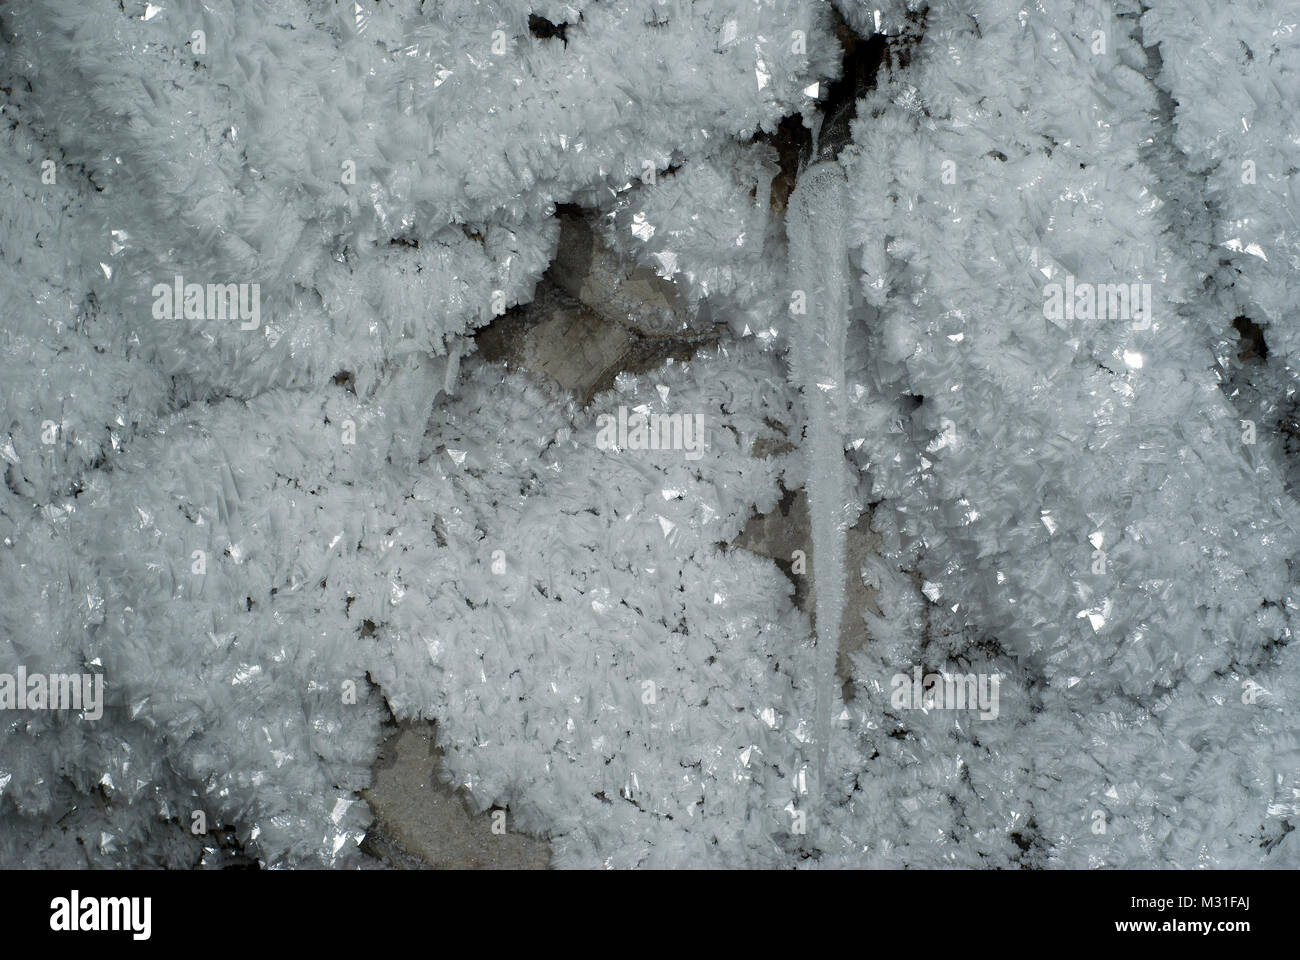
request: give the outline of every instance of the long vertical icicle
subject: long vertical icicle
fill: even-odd
[[[816,599],[816,703],[814,723],[817,759],[811,806],[817,813],[825,795],[824,780],[834,698],[836,656],[844,595],[845,531],[840,521],[847,498],[843,457],[845,353],[849,299],[849,267],[844,208],[846,190],[843,170],[836,161],[818,163],[803,172],[789,200],[786,218],[792,288],[802,292],[807,315],[795,318],[790,331],[790,360],[792,380],[803,389],[811,451],[807,485],[813,540],[813,569]],[[798,293],[792,299],[792,310],[797,311]]]

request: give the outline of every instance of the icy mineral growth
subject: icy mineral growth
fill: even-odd
[[[929,5],[916,55],[859,105],[852,146],[839,156],[849,175],[849,234],[868,317],[856,376],[868,387],[850,408],[851,435],[873,439],[853,456],[869,489],[888,564],[873,570],[885,615],[854,665],[861,685],[858,752],[844,752],[833,814],[842,831],[869,824],[868,862],[942,865],[1295,864],[1296,710],[1280,690],[1295,684],[1297,508],[1283,481],[1280,445],[1253,440],[1220,383],[1234,363],[1219,350],[1248,290],[1264,305],[1285,300],[1288,284],[1248,250],[1228,251],[1250,282],[1237,287],[1214,242],[1223,225],[1205,201],[1241,170],[1238,153],[1257,143],[1268,157],[1284,140],[1259,140],[1242,130],[1270,123],[1264,104],[1286,86],[1296,44],[1275,3],[1201,11],[1170,2],[1147,14],[1134,4],[987,3]],[[1002,677],[1000,717],[985,721],[954,712],[888,709],[890,678],[906,664]],[[1071,275],[1090,283],[1152,284],[1155,310],[1149,320],[1106,309],[1053,321],[1044,296]],[[1230,95],[1243,114],[1217,111],[1201,49],[1233,60]],[[1296,242],[1282,206],[1269,213],[1280,251]],[[1218,22],[1253,51],[1224,51],[1207,23]],[[1263,200],[1234,183],[1233,208],[1247,213]],[[1149,54],[1147,27],[1160,36],[1165,72]],[[1192,147],[1233,162],[1209,169]]]
[[[700,170],[648,200],[663,230],[646,256],[691,224],[682,211],[730,178],[728,222],[695,224],[689,250],[718,246],[695,291],[744,288],[762,246],[747,199],[742,166],[697,162],[815,105],[807,86],[834,71],[837,52],[822,4],[725,0],[676,5],[385,2],[318,6],[275,0],[235,12],[193,0],[129,3],[6,7],[0,170],[4,223],[0,276],[12,304],[0,344],[5,421],[0,424],[0,594],[21,599],[1,613],[0,669],[105,670],[109,704],[96,725],[32,716],[0,740],[0,850],[4,864],[213,864],[217,845],[184,829],[196,809],[266,866],[352,863],[370,815],[362,802],[384,713],[443,721],[450,772],[483,809],[500,800],[552,837],[560,863],[670,863],[699,856],[738,864],[782,855],[769,844],[785,820],[797,650],[807,628],[768,563],[718,552],[751,512],[774,504],[778,463],[742,471],[750,448],[789,407],[775,358],[757,346],[671,367],[661,377],[574,386],[622,403],[709,416],[711,454],[653,464],[595,449],[595,420],[496,366],[460,361],[469,335],[530,298],[560,245],[559,205],[605,212],[644,174],[689,157]],[[186,315],[154,321],[151,290],[178,275],[200,284],[258,285],[258,329]],[[529,32],[531,14],[569,25],[551,37]],[[639,702],[643,678],[662,688],[657,715]],[[619,266],[665,269],[612,245]]]
[[[817,624],[815,739],[817,759],[813,800],[814,815],[819,817],[835,692],[835,664],[844,599],[845,515],[849,494],[844,456],[845,357],[850,297],[848,248],[843,210],[846,191],[843,170],[831,160],[804,170],[790,198],[786,219],[790,256],[791,309],[790,362],[792,379],[802,387],[808,426],[807,487],[813,537]]]
[[[788,208],[788,246],[769,220],[778,125],[815,124],[821,85],[841,73],[828,4],[800,0],[298,3],[123,2],[8,4],[0,52],[0,279],[7,311],[0,346],[0,674],[104,672],[107,704],[100,720],[36,710],[8,717],[0,742],[0,865],[43,866],[354,865],[373,813],[362,800],[386,722],[437,722],[445,772],[476,813],[506,807],[518,828],[549,839],[556,866],[1297,866],[1300,781],[1296,572],[1296,137],[1297,28],[1286,1],[836,0],[850,28],[916,41],[852,107],[841,102],[820,146],[838,164],[807,168]],[[563,240],[558,211],[581,208],[613,269],[674,285],[646,332],[682,322],[733,333],[683,359],[598,378],[531,353],[571,394],[471,353],[469,337],[534,297]],[[772,560],[725,546],[806,478],[813,520],[818,639]],[[606,449],[597,442],[599,418],[624,409],[706,418],[704,451]],[[893,705],[892,677],[919,669],[999,678],[997,715]],[[175,278],[260,291],[255,330],[186,311],[156,320],[150,292]],[[1149,285],[1152,312],[1044,311],[1044,293],[1073,276],[1082,285]],[[843,610],[844,532],[864,501],[881,549],[854,562],[881,611]],[[833,637],[841,614],[864,617],[872,638],[851,654],[855,697],[836,710]],[[618,293],[578,285],[578,295],[624,313]],[[1236,351],[1248,321],[1261,329],[1254,359]],[[600,366],[618,345],[608,331],[590,345]],[[816,845],[794,829],[812,799]],[[556,314],[566,339],[593,329]],[[815,750],[814,798],[802,783]]]

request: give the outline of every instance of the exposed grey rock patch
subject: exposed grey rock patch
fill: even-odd
[[[472,815],[462,798],[437,775],[443,752],[435,743],[435,725],[431,723],[402,724],[383,746],[374,767],[372,786],[362,793],[377,818],[361,848],[391,867],[401,869],[548,869],[550,862],[549,843],[511,830],[508,810],[505,834],[493,834],[493,811]]]
[[[654,369],[670,358],[688,360],[699,347],[716,342],[719,334],[712,329],[705,335],[646,337],[631,325],[603,316],[554,283],[548,276],[539,284],[532,302],[509,312],[478,331],[475,339],[480,357],[489,361],[500,361],[550,379],[584,404],[600,393],[611,388],[619,372],[638,373]]]
[[[489,361],[499,361],[543,375],[584,401],[609,384],[633,351],[637,338],[623,325],[606,321],[571,296],[544,280],[539,286],[531,303],[500,318],[481,330],[476,338],[480,355]]]
[[[621,324],[642,337],[653,338],[688,338],[708,334],[712,327],[711,321],[690,318],[684,297],[672,282],[661,277],[650,268],[627,262],[606,246],[586,214],[576,210],[562,209],[556,213],[562,227],[557,252],[546,277],[607,322]]]
[[[732,544],[774,560],[795,586],[794,603],[815,621],[816,593],[813,578],[813,547],[807,497],[803,490],[788,492],[777,507],[769,513],[752,517]],[[869,636],[863,612],[882,615],[876,601],[876,590],[865,585],[861,573],[868,556],[880,552],[880,536],[870,528],[869,510],[846,532],[845,607],[839,634],[836,673],[844,683],[844,699],[852,699],[852,672],[851,655],[865,645]],[[803,551],[802,572],[796,570],[795,551]]]

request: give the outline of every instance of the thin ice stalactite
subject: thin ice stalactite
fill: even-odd
[[[806,169],[791,196],[787,214],[790,271],[793,290],[791,306],[797,325],[791,331],[790,363],[792,380],[803,389],[811,457],[807,482],[813,540],[813,569],[816,592],[816,702],[814,722],[816,766],[810,806],[816,812],[825,794],[824,784],[835,688],[835,663],[844,596],[845,530],[839,520],[848,497],[843,461],[845,354],[849,300],[849,262],[844,217],[845,178],[839,163],[825,162]]]

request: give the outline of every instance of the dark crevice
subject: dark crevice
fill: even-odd
[[[1247,317],[1242,315],[1234,318],[1232,322],[1235,329],[1240,337],[1239,360],[1264,362],[1268,356],[1268,349],[1262,328]]]
[[[198,869],[204,865],[222,870],[261,870],[262,866],[259,860],[248,853],[233,827],[229,826],[214,826],[206,832],[203,852],[196,863],[192,864],[192,869]],[[183,829],[187,829],[188,825],[182,821],[171,820]]]
[[[836,32],[844,51],[841,77],[830,85],[822,105],[823,119],[818,139],[817,160],[834,159],[851,140],[851,123],[856,118],[858,101],[874,88],[877,74],[885,58],[888,38],[879,34],[864,39],[852,32],[842,20],[837,18]]]
[[[796,114],[782,118],[775,135],[760,133],[755,136],[756,141],[767,142],[774,146],[778,154],[779,171],[771,183],[769,202],[773,214],[779,215],[785,210],[788,198],[794,187],[800,169],[807,163],[812,147],[812,133],[804,124],[800,115]]]
[[[818,138],[817,160],[835,159],[852,140],[851,125],[856,118],[858,102],[874,90],[882,67],[892,71],[901,70],[907,66],[924,30],[925,12],[910,13],[904,29],[896,35],[876,34],[866,37],[859,35],[836,13],[834,30],[843,50],[841,77],[830,84],[821,107],[823,118]]]
[[[874,34],[868,37],[856,34],[836,11],[834,15],[834,31],[843,51],[839,78],[830,83],[818,107],[822,117],[817,139],[817,152],[814,158],[812,131],[805,125],[801,113],[783,118],[774,134],[758,133],[753,140],[772,144],[778,152],[779,173],[772,180],[770,202],[774,214],[782,214],[801,170],[811,162],[836,158],[851,141],[851,123],[857,117],[857,103],[875,87],[882,66],[894,71],[907,65],[924,29],[925,12],[909,15],[906,27],[897,35]]]
[[[557,24],[535,14],[530,14],[528,22],[530,33],[535,37],[541,39],[559,38],[567,48],[567,38],[566,34],[568,23],[564,22]]]

